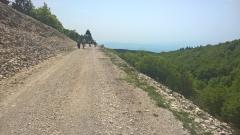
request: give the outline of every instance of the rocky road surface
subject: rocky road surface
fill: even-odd
[[[0,82],[0,135],[7,135],[33,134],[40,135],[48,134],[54,135],[58,134],[65,135],[72,135],[77,134],[81,135],[102,134],[135,134],[150,135],[154,134],[161,135],[177,135],[190,134],[182,127],[182,123],[175,118],[169,111],[155,106],[153,102],[144,91],[129,84],[118,78],[123,78],[127,75],[116,66],[112,64],[108,56],[104,55],[100,48],[90,47],[83,49],[77,49],[73,51],[59,55],[44,62],[28,70],[18,74],[11,78]]]

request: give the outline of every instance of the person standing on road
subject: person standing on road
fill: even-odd
[[[90,40],[88,41],[89,47],[91,47],[91,41]]]
[[[95,48],[97,44],[95,41],[94,44]]]
[[[82,40],[82,44],[84,50],[85,44],[86,42],[84,38]]]
[[[78,39],[77,42],[77,46],[79,50],[80,48],[80,40]]]

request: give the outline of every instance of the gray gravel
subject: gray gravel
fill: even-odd
[[[189,134],[186,130],[182,128],[182,123],[177,120],[168,110],[156,107],[152,101],[145,92],[119,79],[125,77],[125,73],[112,64],[109,58],[102,53],[99,48],[90,48],[86,47],[86,49],[75,50],[75,51],[52,58],[40,64],[33,68],[23,72],[7,80],[0,82],[0,135],[17,134],[37,134],[41,135],[48,134],[56,134],[71,135],[78,134],[82,135],[97,134],[136,134],[149,135],[153,134],[162,135],[178,135]]]

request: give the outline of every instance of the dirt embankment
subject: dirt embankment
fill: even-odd
[[[64,50],[72,49],[75,45],[75,42],[70,39],[66,36],[54,29],[36,20],[9,7],[5,5],[0,2],[0,10],[1,8],[0,15],[0,80],[7,78],[14,75],[20,71],[26,70],[29,67],[37,64],[53,56]]]

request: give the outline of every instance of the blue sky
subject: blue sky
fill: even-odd
[[[31,0],[36,7],[42,6],[44,1],[51,9],[52,14],[55,14],[62,23],[65,28],[74,29],[80,34],[84,34],[88,28],[91,32],[93,37],[98,43],[105,43],[114,46],[114,43],[119,44],[114,47],[116,48],[121,44],[130,45],[131,47],[136,49],[148,46],[154,48],[164,48],[167,50],[179,49],[180,47],[204,45],[209,44],[215,44],[240,38],[240,0],[90,0],[67,0],[69,1],[61,0]]]

